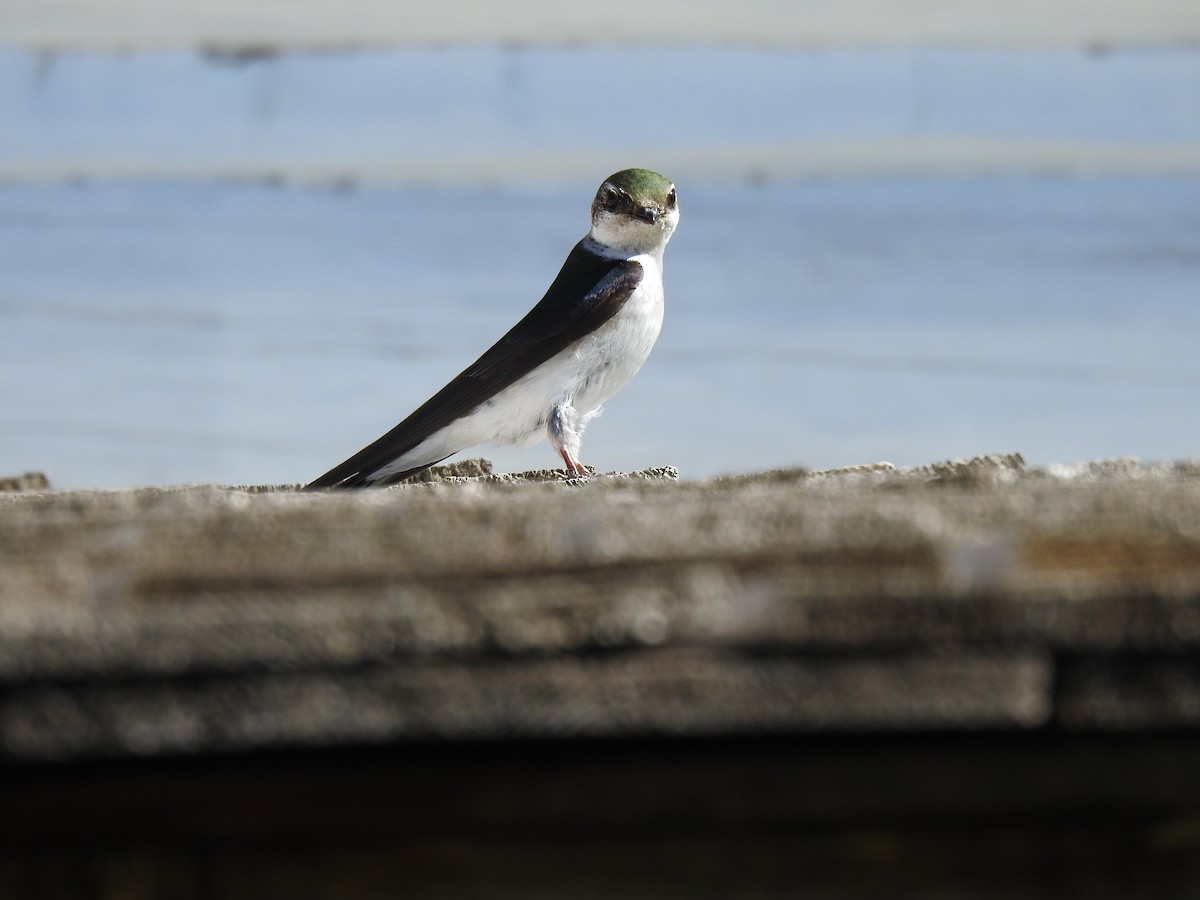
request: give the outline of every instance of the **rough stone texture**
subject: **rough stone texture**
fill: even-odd
[[[7,811],[0,828],[0,897],[48,897],[787,897],[803,882],[808,897],[1153,897],[1200,895],[1200,463],[1111,462],[1029,471],[1015,454],[901,470],[883,464],[823,472],[790,470],[688,483],[668,468],[581,480],[550,471],[503,477],[472,461],[422,482],[375,491],[306,493],[293,486],[0,494],[0,785]]]
[[[1200,723],[1200,678],[1189,659],[1200,643],[1200,466],[1101,463],[1057,472],[1025,472],[1019,457],[1006,456],[899,471],[885,465],[817,473],[791,470],[688,484],[668,469],[574,481],[557,472],[498,477],[474,462],[440,474],[443,480],[376,491],[322,493],[208,487],[120,492],[16,494],[0,498],[0,751],[17,758],[59,758],[440,737],[767,733],[849,729],[1192,726]]]
[[[47,476],[40,472],[27,472],[17,476],[0,477],[0,492],[42,491],[47,490],[50,486]]]

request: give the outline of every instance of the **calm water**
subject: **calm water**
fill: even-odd
[[[681,182],[683,221],[667,255],[668,319],[652,360],[588,431],[586,459],[604,470],[674,463],[688,476],[798,464],[826,467],[883,459],[902,464],[1013,448],[1038,463],[1122,455],[1156,458],[1200,455],[1195,396],[1200,388],[1200,179],[1162,176],[1048,177],[958,176],[860,179],[750,185]],[[275,482],[311,478],[395,423],[465,365],[533,305],[584,228],[591,183],[539,189],[364,189],[343,192],[239,185],[120,185],[0,187],[0,243],[5,249],[0,287],[0,469],[46,469],[59,486],[208,481]],[[545,446],[492,454],[506,469],[549,465],[553,453]]]
[[[684,219],[667,255],[668,320],[651,362],[589,429],[584,459],[602,470],[675,463],[687,477],[794,464],[827,467],[886,459],[899,464],[1017,449],[1035,464],[1125,455],[1153,458],[1200,456],[1196,401],[1200,375],[1200,52],[1193,47],[1116,51],[913,48],[840,49],[463,47],[270,57],[245,64],[191,53],[37,55],[0,48],[0,427],[0,474],[43,468],[60,487],[182,482],[284,482],[310,479],[387,429],[476,357],[536,301],[585,227],[587,206],[600,178],[625,165],[657,166],[678,182]],[[551,465],[555,456],[547,446],[489,453],[506,470]]]

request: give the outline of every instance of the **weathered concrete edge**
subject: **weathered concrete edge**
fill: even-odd
[[[77,600],[37,625],[44,606],[13,607],[12,579],[1,593],[7,637],[20,640],[22,615],[36,626],[3,657],[19,662],[0,683],[0,754],[37,759],[175,753],[395,740],[928,730],[1197,728],[1200,664],[1194,663],[1200,613],[1196,533],[1196,464],[1111,462],[1040,473],[1024,472],[1016,455],[897,472],[885,464],[832,473],[778,472],[694,484],[622,479],[532,485],[490,476],[352,495],[280,497],[294,514],[330,504],[354,515],[326,522],[328,528],[375,526],[381,513],[409,508],[518,511],[517,524],[537,518],[542,499],[632,497],[638,510],[715,488],[719,500],[741,495],[747,512],[783,488],[805,486],[781,507],[814,506],[794,542],[780,544],[776,585],[764,593],[764,558],[693,560],[671,574],[597,556],[594,569],[554,574],[513,571],[450,586],[346,583],[308,586],[272,576],[258,585],[169,581],[113,582],[98,594],[84,582]],[[813,544],[809,530],[855,497],[883,507],[884,521],[927,529],[934,509],[1044,484],[1050,493],[1023,497],[1016,510],[1057,497],[1074,511],[1056,527],[1088,537],[1090,515],[1137,510],[1133,534],[1154,552],[1118,559],[1118,565],[1175,565],[1154,595],[1135,572],[1085,586],[1055,580],[1045,598],[1024,594],[1011,583],[955,583],[945,566],[896,568],[853,554],[823,577],[812,577],[819,560],[791,557],[803,545],[833,552],[854,531],[830,532]],[[215,534],[276,503],[225,504],[239,489],[196,488],[144,496],[203,500],[199,506],[166,505],[172,515],[218,501]],[[162,527],[130,532],[127,518],[111,519],[98,546],[118,564]],[[61,517],[82,496],[29,497],[8,502]],[[464,645],[405,646],[404,636],[448,634],[467,625]],[[968,567],[1004,564],[990,545],[970,545]],[[73,675],[38,650],[56,645],[83,666]],[[1109,497],[1058,489],[1094,482],[1122,487]],[[186,528],[178,536],[203,556],[205,544]],[[87,663],[89,646],[117,656]],[[351,558],[339,579],[357,571]],[[287,528],[288,517],[265,525]],[[468,615],[455,626],[453,609]]]
[[[710,736],[1034,728],[1050,718],[1052,668],[1047,655],[1027,652],[880,658],[753,658],[702,651],[654,651],[580,659],[503,660],[376,667],[346,671],[222,676],[201,680],[34,685],[8,690],[0,703],[0,754],[25,759],[64,759],[89,756],[173,754],[432,739],[455,740],[653,736]]]

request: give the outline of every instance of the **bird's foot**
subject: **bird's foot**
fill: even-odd
[[[561,452],[568,476],[574,478],[588,478],[592,473],[578,460],[565,451]]]

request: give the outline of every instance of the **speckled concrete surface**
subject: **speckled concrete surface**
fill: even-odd
[[[694,482],[680,481],[671,468],[571,481],[551,472],[499,477],[471,462],[431,483],[346,493],[212,487],[105,492],[19,493],[0,496],[0,751],[17,759],[193,753],[223,749],[494,737],[768,734],[873,730],[1197,727],[1200,669],[1191,656],[1200,644],[1200,465],[1115,462],[1031,472],[1016,454],[900,470],[884,464],[827,472],[781,471]]]

